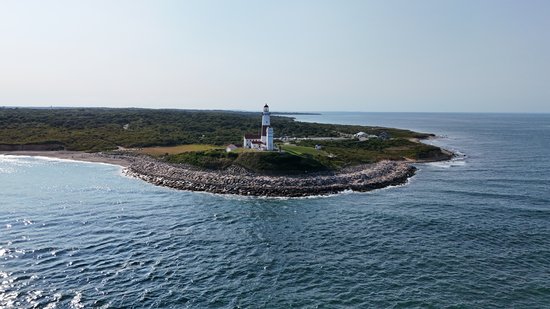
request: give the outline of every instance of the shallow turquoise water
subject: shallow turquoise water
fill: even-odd
[[[547,307],[550,298],[550,115],[444,114],[364,114],[337,113],[318,116],[300,116],[303,120],[392,126],[432,132],[446,137],[432,142],[468,155],[465,159],[449,162],[417,165],[421,170],[407,185],[365,193],[350,193],[330,197],[303,199],[275,199],[247,198],[175,191],[125,177],[117,166],[0,156],[0,307],[85,307],[266,308],[431,307],[497,308],[506,307]]]

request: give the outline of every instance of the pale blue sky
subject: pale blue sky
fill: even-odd
[[[550,112],[550,1],[525,0],[509,1],[504,0],[358,1],[293,1],[133,0],[0,0],[0,106],[91,106],[257,110],[266,102],[278,111],[404,111],[463,112]]]

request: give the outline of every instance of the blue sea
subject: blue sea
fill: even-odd
[[[429,142],[464,155],[452,161],[417,165],[419,171],[406,185],[364,193],[346,193],[332,196],[297,199],[249,198],[177,191],[152,185],[123,175],[119,166],[26,157],[0,156],[0,308],[398,308],[541,308],[550,306],[550,115],[508,114],[344,113],[326,113],[322,115],[296,117],[305,121],[397,127],[438,134],[439,138]]]

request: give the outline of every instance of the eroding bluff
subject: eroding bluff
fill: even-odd
[[[350,190],[362,192],[405,183],[409,177],[414,175],[416,168],[404,162],[382,161],[378,163],[347,168],[339,172],[310,174],[295,176],[267,176],[255,174],[235,167],[225,171],[209,171],[201,170],[188,166],[170,164],[147,158],[135,159],[125,170],[126,175],[138,178],[153,184],[182,190],[199,191],[221,194],[231,194],[253,196],[284,197],[300,197],[316,195],[328,195]]]

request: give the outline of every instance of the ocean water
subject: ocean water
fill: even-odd
[[[329,113],[319,116],[298,116],[301,120],[310,121],[391,126],[435,133],[441,137],[431,142],[466,155],[453,161],[418,165],[420,171],[406,185],[365,193],[346,193],[333,196],[302,199],[249,198],[177,191],[155,186],[123,176],[118,166],[24,157],[0,156],[0,308],[122,308],[440,308],[542,308],[550,305],[550,115],[492,114],[435,114]]]

